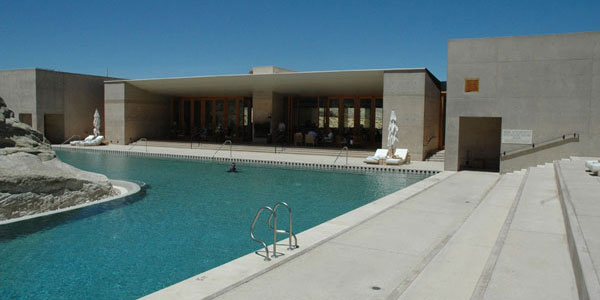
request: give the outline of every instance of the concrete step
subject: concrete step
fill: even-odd
[[[427,159],[427,161],[431,161],[442,162],[445,160],[445,150],[441,150],[439,151]]]
[[[447,244],[423,270],[398,299],[470,299],[484,270],[507,218],[509,216],[525,174],[521,172],[512,174],[503,175],[497,183],[474,210]]]
[[[497,256],[490,257],[490,268],[481,275],[490,278],[482,280],[479,292],[472,299],[578,299],[577,289],[569,252],[566,233],[555,178],[555,173],[552,163],[530,168],[513,216],[506,234],[506,238],[497,243]]]

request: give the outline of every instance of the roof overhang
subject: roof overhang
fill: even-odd
[[[383,76],[385,72],[428,72],[424,67],[419,69],[385,69],[303,72],[293,72],[269,74],[252,74],[208,76],[150,79],[105,81],[108,84],[124,82],[144,90],[157,94],[169,96],[194,97],[237,96],[249,96],[256,92],[264,91],[285,94],[320,95],[370,95],[383,94]]]

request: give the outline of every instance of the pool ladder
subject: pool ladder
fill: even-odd
[[[289,245],[287,249],[292,250],[299,248],[296,236],[293,232],[292,221],[292,210],[288,204],[284,202],[278,202],[272,208],[268,206],[264,206],[259,209],[256,214],[251,225],[250,230],[250,237],[255,241],[259,243],[264,247],[266,255],[265,256],[265,261],[271,261],[267,244],[263,241],[256,238],[254,234],[254,229],[257,221],[263,210],[267,210],[271,212],[270,213],[267,223],[268,228],[273,231],[273,251],[272,255],[274,259],[284,254],[278,254],[276,250],[277,242],[277,234],[281,233],[288,234],[288,241]],[[277,229],[277,219],[276,210],[282,205],[288,208],[289,218],[289,231]],[[256,254],[262,256],[259,251],[255,251]]]

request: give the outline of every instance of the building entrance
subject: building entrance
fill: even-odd
[[[196,140],[200,141],[221,142],[228,139],[235,142],[252,141],[252,128],[251,124],[252,102],[252,98],[248,97],[211,97],[209,98],[175,98],[171,100],[170,111],[170,138],[175,139]]]
[[[495,172],[499,172],[500,163],[501,135],[502,119],[497,117],[460,117],[459,122],[459,144],[458,148],[459,170],[474,170]]]

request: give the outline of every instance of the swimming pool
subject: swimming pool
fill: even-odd
[[[287,201],[294,210],[294,232],[300,232],[326,221],[429,176],[424,174],[345,172],[288,168],[245,164],[238,164],[239,173],[226,173],[229,164],[224,163],[136,157],[96,152],[56,151],[60,159],[82,169],[106,174],[109,178],[142,181],[150,185],[143,196],[102,204],[53,216],[0,226],[0,299],[135,299],[205,271],[260,248],[249,236],[249,226],[258,208],[281,201]],[[264,225],[267,216],[263,216],[257,226],[257,235],[269,243],[269,234]],[[281,218],[288,218],[283,209]],[[286,228],[284,221],[279,223]]]

